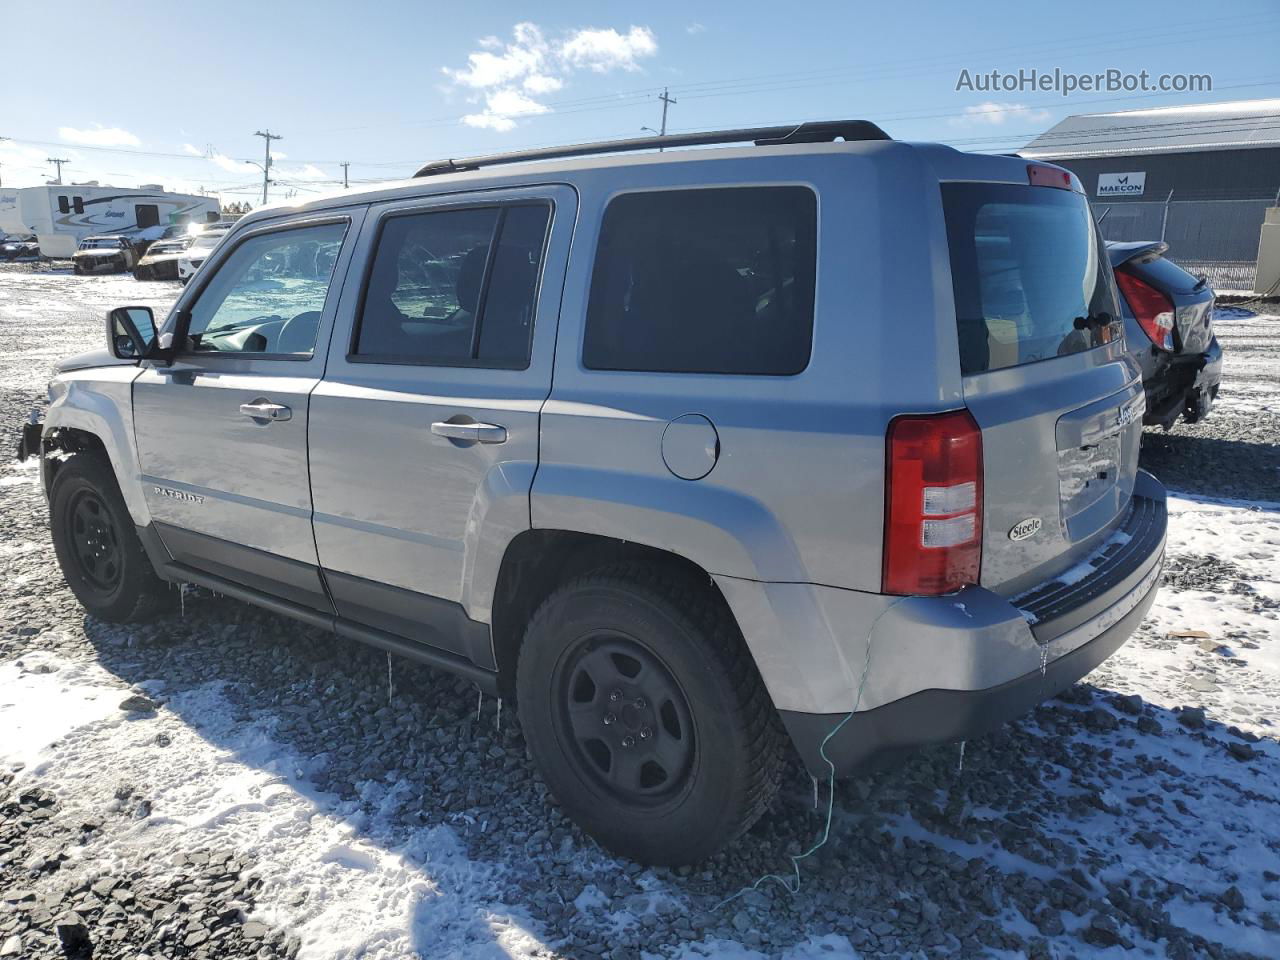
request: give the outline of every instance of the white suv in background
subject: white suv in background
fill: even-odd
[[[178,260],[177,277],[183,284],[187,283],[218,244],[227,234],[234,225],[234,222],[219,222],[208,225],[197,235]]]

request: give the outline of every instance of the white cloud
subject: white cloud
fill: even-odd
[[[650,28],[633,26],[625,35],[613,29],[582,29],[573,34],[561,47],[560,54],[566,63],[576,67],[586,68],[596,72],[606,72],[616,69],[631,71],[639,69],[638,59],[655,55],[657,51],[656,39]]]
[[[533,23],[521,22],[513,28],[513,42],[503,46],[496,37],[487,37],[480,41],[483,50],[469,54],[467,68],[459,70],[444,68],[444,73],[461,86],[482,89],[514,82],[524,77],[538,74],[551,54],[551,50],[539,27]],[[502,53],[490,52],[502,46]]]
[[[467,92],[468,101],[484,107],[461,118],[468,126],[503,131],[515,128],[517,118],[549,113],[552,107],[538,99],[561,90],[576,70],[604,73],[616,70],[633,71],[640,69],[639,60],[656,55],[658,48],[656,37],[648,27],[632,26],[623,34],[612,28],[580,28],[550,38],[538,24],[523,22],[514,25],[510,43],[489,35],[478,41],[479,49],[469,54],[464,68],[442,70],[455,86]]]
[[[685,29],[687,34],[692,35],[696,35],[705,32],[707,28],[699,22],[692,22]]]
[[[109,147],[122,146],[139,146],[141,142],[138,137],[126,130],[116,127],[105,127],[96,123],[92,129],[79,129],[71,127],[60,127],[58,131],[59,137],[66,142],[80,145]]]
[[[483,112],[464,116],[462,121],[470,126],[501,131],[512,129],[515,125],[514,117],[530,116],[549,112],[550,108],[511,88],[501,88],[487,95],[485,99],[485,108]]]
[[[293,181],[320,180],[333,179],[322,170],[313,164],[307,164],[303,166],[294,168],[277,167],[272,163],[273,175],[276,179]]]
[[[513,129],[516,125],[515,121],[509,117],[491,114],[487,112],[476,113],[464,115],[461,119],[464,124],[478,129],[491,129],[498,132],[504,132]]]
[[[221,169],[226,171],[242,173],[246,171],[246,166],[243,162],[214,151],[207,158]]]
[[[522,85],[526,92],[537,95],[556,92],[563,87],[563,81],[556,77],[543,74],[531,74],[524,79]]]
[[[987,101],[979,104],[964,107],[964,116],[949,119],[949,123],[954,126],[1002,126],[1006,121],[1013,120],[1041,123],[1049,119],[1051,112],[1041,109],[1036,109],[1020,103]]]
[[[182,146],[183,151],[193,156],[204,156],[204,152],[193,145],[189,143],[184,143]]]

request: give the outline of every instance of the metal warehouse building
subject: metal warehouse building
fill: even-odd
[[[1209,104],[1199,104],[1067,117],[1019,151],[1023,157],[1053,161],[1072,170],[1080,179],[1093,204],[1107,240],[1164,239],[1170,246],[1170,255],[1190,269],[1203,272],[1221,289],[1249,289],[1253,285],[1260,233],[1267,208],[1280,205],[1280,98]]]

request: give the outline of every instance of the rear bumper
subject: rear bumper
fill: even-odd
[[[1103,662],[1128,639],[1151,607],[1158,590],[1158,580],[1151,583],[1130,610],[1100,634],[1066,654],[1047,662],[1043,672],[1037,669],[985,690],[927,689],[875,709],[852,714],[845,723],[846,714],[825,715],[782,712],[781,717],[807,768],[817,776],[830,773],[823,756],[832,763],[838,776],[886,765],[920,746],[976,738],[1027,712],[1038,704],[1064,690]]]
[[[1162,571],[1167,522],[1164,489],[1154,477],[1140,471],[1130,513],[1107,546],[1088,559],[1096,573],[1069,583],[1052,580],[1010,601],[978,586],[945,597],[908,599],[889,604],[870,627],[860,658],[846,654],[845,686],[860,708],[850,716],[851,703],[840,711],[779,710],[805,765],[816,775],[827,775],[829,759],[840,776],[880,764],[913,747],[979,736],[1065,689],[1112,654],[1134,631],[1155,599]]]
[[[1171,427],[1181,415],[1185,415],[1188,422],[1194,422],[1207,415],[1218,393],[1222,376],[1223,352],[1215,336],[1204,353],[1172,356],[1150,380],[1143,381],[1148,399],[1148,408],[1144,418],[1144,424]]]
[[[1197,373],[1191,389],[1187,396],[1185,404],[1188,422],[1193,422],[1207,415],[1218,393],[1222,376],[1223,352],[1215,336],[1211,341],[1209,349],[1202,357],[1202,363]]]

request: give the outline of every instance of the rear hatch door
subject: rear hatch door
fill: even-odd
[[[1009,596],[1072,567],[1100,545],[1125,516],[1134,487],[1145,399],[1137,369],[1126,353],[1114,279],[1085,197],[1077,191],[1049,186],[967,182],[943,184],[965,402],[983,433],[984,491],[983,585]]]

